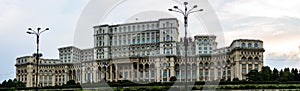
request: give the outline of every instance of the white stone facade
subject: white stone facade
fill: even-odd
[[[238,39],[233,41],[229,47],[217,48],[216,36],[212,35],[197,35],[192,38],[188,38],[188,54],[187,63],[185,65],[183,39],[179,39],[178,20],[174,18],[167,18],[154,21],[131,23],[112,25],[104,25],[94,26],[94,48],[86,49],[82,50],[73,46],[59,48],[59,59],[41,59],[39,66],[39,84],[42,86],[51,86],[64,84],[69,80],[74,80],[80,83],[96,83],[104,79],[108,81],[128,80],[135,81],[145,81],[162,82],[169,81],[170,77],[175,76],[180,81],[185,81],[185,74],[187,73],[188,81],[207,81],[220,79],[231,80],[234,78],[245,79],[245,75],[252,70],[256,69],[260,71],[263,64],[263,54],[264,50],[263,45],[263,41],[251,39]],[[17,57],[16,70],[16,78],[20,81],[25,82],[27,87],[35,86],[35,59],[31,56]],[[185,66],[189,67],[186,73],[185,71]],[[104,65],[104,63],[108,63],[108,65]]]

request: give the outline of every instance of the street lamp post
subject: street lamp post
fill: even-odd
[[[35,31],[30,28],[27,29],[30,30],[25,33],[31,34],[35,34],[37,39],[36,41],[37,45],[37,50],[36,48],[37,52],[32,55],[36,58],[36,91],[38,90],[38,67],[39,59],[42,55],[43,54],[39,53],[39,37],[41,34],[42,33],[50,29],[48,28],[47,28],[44,30],[40,31],[41,29],[42,28],[37,28],[37,31]]]
[[[184,40],[185,52],[185,87],[187,91],[187,48],[188,44],[187,35],[188,19],[188,15],[195,12],[203,11],[203,9],[195,10],[193,10],[197,8],[197,5],[195,5],[190,9],[188,11],[188,6],[187,8],[188,2],[185,2],[183,3],[185,7],[184,6],[184,10],[178,8],[178,6],[174,6],[173,8],[175,9],[167,9],[170,11],[176,12],[182,14],[184,16],[184,20],[185,34]]]

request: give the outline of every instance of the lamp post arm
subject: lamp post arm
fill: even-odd
[[[174,8],[180,12],[180,13],[185,14],[185,13],[182,9],[178,8]]]
[[[177,10],[172,10],[173,12],[177,12],[182,14],[185,15],[183,11],[180,11],[179,9]]]
[[[204,11],[201,9],[199,10],[189,11],[188,14],[194,13],[197,12]]]
[[[37,32],[33,30],[28,30],[32,32],[32,34],[37,34]]]
[[[192,9],[193,10],[196,8],[192,8],[187,11],[187,15],[190,15],[188,14],[193,13]]]
[[[44,30],[40,32],[39,35],[44,32],[48,30]]]

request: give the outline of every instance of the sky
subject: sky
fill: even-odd
[[[76,35],[76,33],[92,33],[92,28],[78,28],[78,24],[82,23],[81,17],[84,16],[84,11],[90,0],[6,0],[0,0],[0,56],[1,60],[0,69],[0,83],[1,81],[15,77],[15,65],[17,57],[32,55],[35,51],[36,47],[35,41],[36,39],[34,35],[29,35],[25,33],[29,27],[35,29],[40,26],[43,30],[48,27],[51,29],[42,34],[40,40],[40,50],[44,56],[43,58],[47,58],[58,59],[58,53],[57,48],[72,45],[76,39],[84,37]],[[216,14],[220,22],[224,36],[224,45],[218,47],[229,46],[234,39],[242,39],[246,38],[263,40],[265,49],[264,58],[264,65],[273,68],[281,69],[287,67],[300,68],[300,8],[297,8],[300,4],[300,0],[290,0],[286,1],[278,0],[209,0],[209,3]],[[162,1],[159,3],[155,3],[151,0],[123,0],[125,1],[110,10],[111,12],[107,13],[105,18],[98,19],[102,21],[88,23],[92,26],[102,24],[118,24],[128,22],[136,22],[138,17],[140,21],[145,21],[154,20],[155,16],[166,17],[180,17],[180,15],[166,11],[168,6],[171,7],[179,4],[171,0]],[[200,20],[191,21],[190,30],[198,30],[196,31],[189,31],[190,36],[198,33],[203,34],[207,33],[203,27],[199,27],[198,25],[204,22]],[[181,2],[190,0],[177,0]],[[192,15],[192,19],[194,20],[196,16]],[[99,0],[98,2],[105,1],[107,0]],[[98,13],[102,13],[100,8]],[[96,12],[98,8],[93,11]]]

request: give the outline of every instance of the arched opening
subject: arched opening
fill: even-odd
[[[254,59],[256,62],[260,60],[258,59],[260,58],[256,57]]]
[[[253,58],[252,57],[248,57],[248,61],[252,61]]]
[[[246,57],[242,57],[241,59],[242,61],[246,61]]]
[[[246,44],[244,43],[241,44],[242,48],[245,48]]]
[[[248,48],[251,48],[252,46],[252,44],[250,43],[248,43]]]

